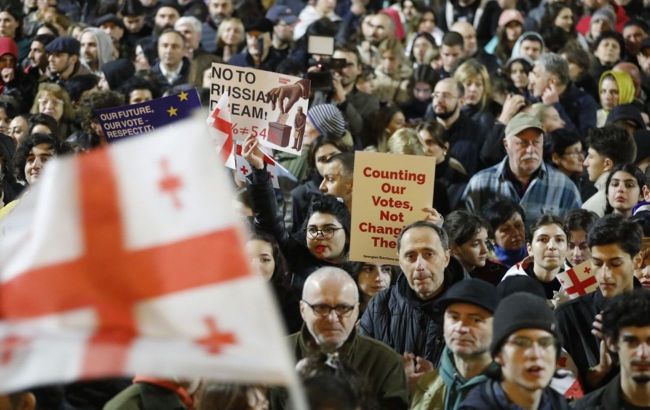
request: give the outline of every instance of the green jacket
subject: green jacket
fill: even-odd
[[[411,407],[412,410],[434,410],[432,409],[456,410],[467,394],[473,387],[486,381],[489,378],[483,373],[466,381],[456,370],[453,358],[453,354],[446,346],[442,354],[439,368],[422,376],[418,381],[412,398]],[[486,371],[496,364],[492,363]]]
[[[186,410],[187,408],[181,401],[176,393],[171,390],[158,386],[144,382],[138,382],[133,384],[121,392],[107,403],[102,410]]]
[[[349,338],[339,350],[339,358],[366,379],[371,394],[375,396],[381,408],[388,410],[399,410],[408,408],[408,394],[404,369],[401,356],[383,343],[364,336],[358,335],[353,331]],[[318,348],[313,338],[304,325],[302,330],[289,336],[289,345],[293,349],[297,362],[305,357],[318,354]],[[271,395],[272,410],[285,408],[286,398],[286,393],[273,388]]]

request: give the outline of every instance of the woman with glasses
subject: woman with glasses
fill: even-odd
[[[303,229],[291,235],[278,215],[277,205],[274,191],[263,158],[263,154],[258,146],[259,143],[255,137],[249,135],[244,142],[242,153],[253,169],[249,179],[248,189],[256,227],[274,237],[277,241],[283,254],[288,256],[289,269],[294,275],[294,288],[301,289],[306,277],[317,268],[325,266],[339,266],[348,260],[350,214],[345,205],[332,196],[324,195],[315,197],[311,203]]]
[[[492,246],[489,238],[492,229],[488,222],[479,216],[464,210],[457,210],[449,214],[445,219],[443,227],[449,236],[450,251],[452,255],[462,268],[465,278],[478,278],[496,285],[500,282],[506,271],[505,266],[489,259]]]
[[[55,119],[59,127],[59,135],[68,136],[68,124],[74,120],[74,112],[71,100],[67,91],[59,85],[51,83],[42,83],[39,88],[30,111],[31,114],[45,114]]]
[[[552,164],[572,180],[579,188],[582,184],[580,180],[583,173],[583,164],[585,157],[584,151],[580,136],[576,132],[563,129],[558,129],[546,135],[547,137],[544,159],[547,164]]]

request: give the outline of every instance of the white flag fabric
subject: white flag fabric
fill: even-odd
[[[240,142],[236,142],[235,159],[236,171],[235,175],[238,180],[243,182],[247,181],[246,177],[253,171],[253,169],[249,162],[242,156],[242,145]],[[278,165],[272,157],[265,153],[264,154],[263,160],[266,165],[266,170],[270,175],[273,187],[279,190],[279,183],[276,166]]]
[[[80,156],[53,160],[37,183],[0,226],[3,237],[0,243],[0,391],[8,392],[41,384],[69,382],[85,378],[141,374],[157,377],[204,377],[216,380],[286,384],[295,379],[291,356],[284,341],[283,328],[268,285],[248,267],[237,217],[227,198],[230,188],[201,120],[193,119],[164,127],[148,135],[118,143]]]
[[[557,277],[564,289],[572,300],[588,293],[594,292],[598,287],[598,283],[596,278],[592,271],[591,259],[562,272],[558,273]]]
[[[235,169],[234,149],[234,145],[231,114],[228,106],[229,102],[228,92],[224,92],[220,97],[213,111],[208,116],[206,121],[208,125],[214,143],[217,147],[217,150],[221,155],[225,164],[228,168]]]

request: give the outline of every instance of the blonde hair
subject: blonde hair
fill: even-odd
[[[454,79],[464,85],[465,82],[476,78],[480,78],[483,84],[483,94],[480,100],[480,106],[481,110],[485,108],[489,97],[491,93],[491,86],[488,72],[485,66],[475,59],[469,59],[460,65],[456,70],[454,74]]]
[[[59,123],[62,122],[72,120],[74,117],[74,112],[70,97],[67,91],[62,87],[56,84],[46,82],[39,85],[38,91],[33,101],[33,104],[30,110],[31,114],[39,114],[39,99],[44,96],[51,95],[63,101],[63,113]]]
[[[239,29],[241,36],[240,44],[244,42],[246,38],[245,35],[245,30],[244,26],[242,22],[239,18],[229,17],[231,18],[226,18],[219,24],[217,32],[216,40],[218,45],[223,46],[223,41],[222,43],[221,37],[225,32],[226,27],[226,23],[231,23],[236,25]]]
[[[423,155],[424,153],[416,131],[409,128],[401,128],[393,133],[389,138],[387,144],[388,148],[388,152],[396,154],[413,155]]]

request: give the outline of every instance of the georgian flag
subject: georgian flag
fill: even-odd
[[[571,299],[573,299],[594,291],[598,288],[598,282],[592,271],[591,259],[586,261],[566,270],[558,274],[557,277],[564,289]]]
[[[217,104],[206,120],[215,145],[217,146],[217,150],[220,154],[226,167],[235,169],[234,148],[231,113],[228,107],[229,101],[228,93],[224,92],[220,97]]]
[[[205,378],[227,381],[276,383],[283,384],[295,380],[291,356],[285,345],[282,326],[268,284],[251,270],[244,252],[242,229],[228,199],[232,192],[221,168],[214,166],[216,155],[200,119],[182,121],[145,135],[74,157],[61,158],[49,162],[41,178],[0,226],[0,391],[7,392],[42,384],[70,382],[86,378],[143,374],[156,377]]]

